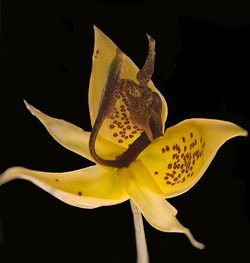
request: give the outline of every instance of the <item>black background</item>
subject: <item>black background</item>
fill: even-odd
[[[45,171],[67,171],[89,166],[90,162],[64,149],[51,138],[42,126],[24,107],[23,98],[51,116],[65,119],[85,129],[90,130],[87,102],[88,84],[91,68],[91,60],[93,45],[93,24],[97,25],[141,67],[147,53],[147,40],[144,33],[150,33],[157,41],[157,55],[156,68],[153,80],[167,100],[169,111],[167,126],[173,125],[184,119],[192,117],[205,117],[223,119],[237,123],[249,131],[250,127],[249,97],[250,25],[249,8],[246,1],[180,1],[162,3],[158,1],[125,1],[121,2],[113,1],[1,1],[1,66],[0,88],[1,136],[1,172],[9,167],[18,165]],[[19,262],[44,260],[42,261],[95,262],[135,262],[136,257],[132,216],[128,202],[116,206],[87,210],[75,208],[64,204],[37,187],[26,181],[17,180],[0,187],[0,262],[12,262],[17,255]],[[187,193],[169,201],[179,210],[178,217],[182,223],[190,228],[198,239],[206,244],[206,249],[202,251],[193,248],[184,235],[163,233],[153,228],[145,221],[145,228],[151,262],[181,262],[185,260],[195,262],[249,262],[249,202],[249,138],[235,138],[223,146],[200,182]]]

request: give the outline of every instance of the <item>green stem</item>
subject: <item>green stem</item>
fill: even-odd
[[[142,216],[139,210],[133,202],[134,201],[130,200],[131,207],[133,215],[135,232],[136,243],[137,251],[137,263],[149,263],[149,260],[147,246],[144,229]]]

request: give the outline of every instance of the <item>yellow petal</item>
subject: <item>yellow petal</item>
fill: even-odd
[[[95,37],[95,43],[92,61],[92,67],[89,90],[89,106],[91,122],[92,126],[93,126],[98,113],[99,106],[101,97],[106,83],[110,65],[117,52],[117,46],[101,31],[96,27],[94,27]],[[126,148],[140,135],[141,130],[133,125],[130,119],[128,118],[129,112],[124,111],[126,107],[124,107],[122,100],[118,100],[116,105],[117,113],[114,113],[115,119],[106,118],[100,130],[99,135],[106,139]],[[121,71],[121,78],[133,80],[137,83],[136,75],[139,70],[132,60],[123,53],[124,58]],[[149,82],[149,87],[160,95],[162,102],[162,121],[164,125],[167,115],[167,105],[165,99],[155,87],[152,81]],[[123,132],[125,128],[126,133]],[[122,113],[127,115],[126,117]]]
[[[122,202],[128,199],[128,197],[121,185],[118,177],[114,169],[95,165],[90,167],[70,172],[60,173],[53,173],[36,171],[21,167],[12,167],[5,171],[0,177],[0,185],[14,179],[24,179],[30,181],[62,201],[73,206],[84,208],[95,208],[101,206],[114,205]]]
[[[34,116],[38,118],[45,127],[52,137],[63,146],[68,149],[92,161],[93,160],[89,152],[89,147],[88,143],[89,143],[90,132],[87,132],[76,126],[70,123],[60,119],[53,118],[43,113],[39,110],[25,101],[25,104],[28,109]],[[122,147],[112,143],[104,139],[100,136],[98,136],[96,146],[97,153],[101,153],[104,158],[111,159],[116,156],[121,152],[125,150]]]
[[[231,138],[238,136],[246,136],[247,132],[240,127],[230,122],[210,119],[189,119],[167,129],[164,135],[156,140],[143,151],[139,157],[145,166],[149,171],[166,197],[171,197],[179,195],[190,189],[202,176],[211,162],[221,145]]]
[[[118,171],[121,181],[123,185],[130,197],[136,205],[140,210],[149,223],[155,228],[164,232],[173,232],[184,233],[189,239],[193,246],[200,249],[204,249],[204,245],[195,240],[190,231],[179,223],[179,222],[176,218],[177,210],[169,203],[165,200],[163,195],[160,190],[157,186],[155,182],[153,181],[151,176],[140,160],[138,160],[130,164],[129,168],[123,168]]]

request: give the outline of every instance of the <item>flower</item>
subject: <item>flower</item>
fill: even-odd
[[[247,132],[239,126],[225,121],[209,119],[188,119],[164,130],[164,126],[167,116],[167,105],[164,98],[151,81],[155,56],[154,47],[154,40],[149,36],[149,50],[147,59],[141,72],[136,66],[107,36],[94,26],[95,34],[95,43],[89,91],[89,107],[91,122],[93,129],[91,133],[83,130],[68,122],[48,116],[26,102],[25,103],[29,111],[41,121],[53,138],[66,148],[96,163],[92,166],[74,171],[62,173],[52,173],[36,171],[21,167],[11,167],[0,176],[0,185],[17,178],[28,180],[64,202],[71,205],[82,208],[96,208],[101,206],[114,205],[131,199],[152,226],[164,232],[177,232],[186,234],[193,246],[200,249],[205,248],[203,244],[195,240],[188,228],[184,227],[176,218],[177,210],[165,199],[183,194],[197,183],[204,173],[221,145],[231,138],[238,136],[247,136]]]

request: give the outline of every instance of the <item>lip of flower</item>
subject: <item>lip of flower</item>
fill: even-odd
[[[36,171],[21,167],[11,167],[0,176],[0,185],[17,178],[28,180],[32,182],[57,198],[71,205],[83,208],[95,208],[100,206],[113,205],[132,199],[149,223],[156,228],[165,232],[177,232],[186,234],[192,244],[201,250],[205,246],[195,240],[188,229],[180,224],[176,217],[177,211],[165,198],[176,196],[185,192],[195,185],[204,173],[221,145],[231,138],[238,136],[247,136],[247,132],[240,127],[230,122],[208,119],[191,119],[185,120],[174,126],[167,129],[162,136],[154,136],[153,141],[149,141],[150,133],[146,133],[149,144],[138,152],[136,157],[124,167],[110,167],[98,164],[88,148],[91,134],[63,120],[50,117],[25,102],[30,112],[41,121],[53,138],[66,148],[96,163],[96,165],[74,171],[62,173],[51,173]],[[114,111],[103,119],[95,135],[95,150],[98,156],[105,160],[113,160],[125,152],[129,153],[130,146],[137,141],[143,131],[141,127],[132,124],[133,116],[128,116],[130,112],[125,109],[124,101],[118,100],[113,105]],[[95,43],[89,91],[89,107],[92,126],[94,126],[99,113],[99,108],[110,67],[117,53],[117,46],[95,26]],[[122,60],[122,66],[119,73],[121,78],[137,82],[138,69],[135,65],[125,54],[121,52]],[[157,93],[161,101],[160,118],[163,132],[167,114],[167,103],[150,79],[147,86],[151,91]],[[153,132],[153,125],[149,127]]]

